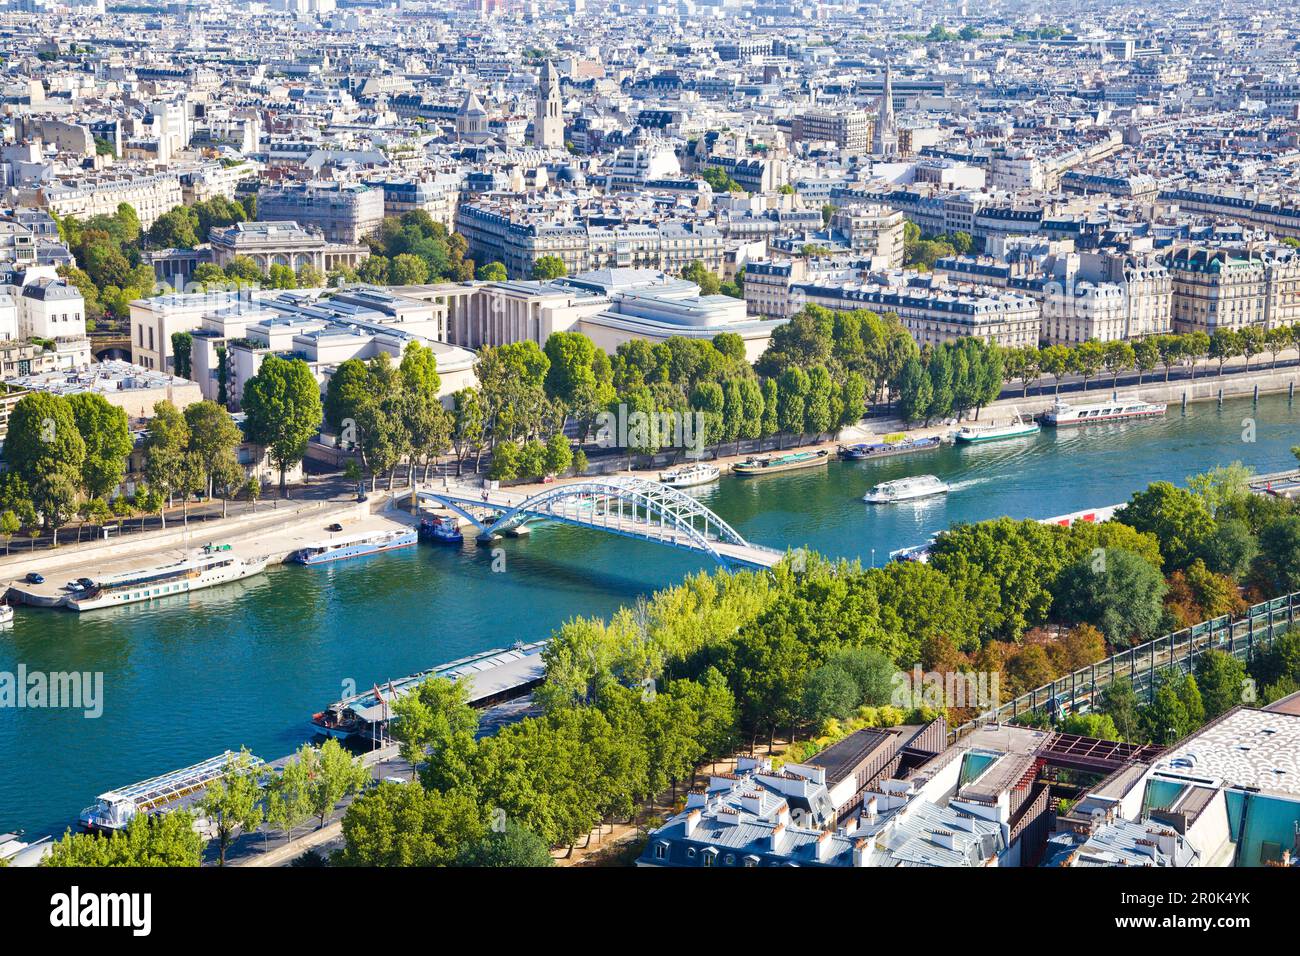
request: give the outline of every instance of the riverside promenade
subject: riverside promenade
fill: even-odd
[[[317,500],[268,504],[261,511],[227,519],[217,524],[197,523],[188,527],[179,522],[165,530],[147,532],[126,538],[102,540],[29,553],[15,551],[0,560],[0,584],[11,603],[40,607],[58,607],[67,595],[66,582],[83,577],[94,578],[182,561],[209,543],[231,545],[231,554],[243,558],[269,556],[269,563],[281,563],[292,552],[312,542],[330,538],[329,525],[342,524],[345,533],[387,530],[413,524],[415,519],[394,508],[387,507],[391,499],[381,493],[366,502]],[[29,584],[23,579],[32,571],[46,578],[43,584]]]

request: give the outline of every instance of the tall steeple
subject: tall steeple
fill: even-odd
[[[893,105],[892,69],[888,61],[885,68],[883,87],[877,118],[873,134],[873,155],[879,157],[892,157],[897,155],[898,144]]]
[[[546,60],[542,68],[539,78],[536,109],[532,135],[534,147],[542,148],[564,148],[564,123],[558,73],[550,60]]]

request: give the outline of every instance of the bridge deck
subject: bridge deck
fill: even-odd
[[[433,489],[417,491],[418,498],[454,505],[465,512],[488,509],[505,514],[517,508],[521,518],[516,524],[532,519],[557,521],[689,550],[711,557],[697,538],[681,528],[651,520],[651,516],[642,511],[627,513],[608,507],[598,507],[595,500],[585,507],[571,499],[558,507],[529,507],[530,496],[497,490],[485,492],[470,488],[451,486],[445,490]],[[773,567],[785,556],[784,552],[747,542],[735,543],[708,536],[708,546],[727,564],[761,568]],[[612,493],[606,503],[618,504]]]

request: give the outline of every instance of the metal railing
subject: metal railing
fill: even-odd
[[[955,742],[982,724],[1007,721],[1042,710],[1052,704],[1058,713],[1076,712],[1092,704],[1101,691],[1114,680],[1128,678],[1138,694],[1145,693],[1149,703],[1153,697],[1159,673],[1173,666],[1191,674],[1196,656],[1208,649],[1221,650],[1247,662],[1278,635],[1294,625],[1296,610],[1300,603],[1300,591],[1290,594],[1255,604],[1237,618],[1226,615],[1165,635],[1095,663],[1084,666],[1017,697],[995,709],[950,731],[949,738]]]

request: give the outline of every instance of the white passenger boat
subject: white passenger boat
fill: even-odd
[[[226,775],[231,762],[237,755],[228,750],[202,762],[101,794],[93,805],[83,810],[79,816],[79,824],[87,831],[116,831],[125,828],[138,813],[154,815],[180,808],[199,798],[212,782]],[[263,763],[260,758],[250,757],[249,769],[257,773]]]
[[[876,485],[862,498],[866,503],[885,504],[918,499],[946,494],[950,491],[950,487],[935,476],[929,475],[922,475],[888,481]]]
[[[1167,407],[1166,403],[1152,403],[1136,400],[1122,401],[1118,400],[1082,405],[1073,405],[1058,398],[1051,409],[1043,414],[1043,421],[1046,425],[1060,427],[1143,418],[1159,417],[1166,413]]]
[[[1034,435],[1040,432],[1040,426],[1028,416],[1022,416],[1017,412],[1009,422],[968,422],[959,429],[954,439],[959,443],[974,444]]]
[[[416,545],[419,541],[416,529],[395,529],[384,531],[373,531],[338,537],[313,543],[294,552],[288,559],[292,562],[307,565],[321,564],[349,558],[375,554]]]
[[[675,489],[705,484],[719,479],[720,471],[715,465],[704,462],[699,462],[671,469],[660,473],[659,482]]]
[[[68,607],[79,612],[152,600],[197,591],[214,585],[236,581],[263,572],[267,563],[267,557],[241,558],[228,552],[229,546],[210,547],[200,557],[150,569],[138,570],[92,580],[90,584],[72,592],[66,602]]]
[[[12,622],[14,618],[14,608],[6,603],[0,603],[0,625],[6,624]]]

